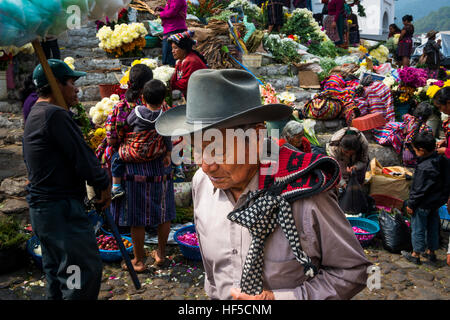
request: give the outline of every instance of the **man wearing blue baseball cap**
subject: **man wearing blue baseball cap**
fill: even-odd
[[[97,190],[101,190],[99,202],[103,208],[108,207],[111,201],[110,180],[108,174],[101,166],[95,155],[84,140],[81,131],[72,118],[68,110],[59,105],[44,73],[42,66],[38,64],[33,73],[33,81],[37,88],[39,98],[28,116],[24,131],[23,144],[23,153],[29,180],[27,200],[29,204],[31,223],[34,231],[41,243],[43,268],[46,275],[48,299],[97,299],[102,275],[102,265],[93,228],[89,221],[83,205],[86,192],[86,182]],[[49,59],[48,62],[67,106],[71,107],[78,103],[75,81],[86,73],[73,70],[61,60]]]

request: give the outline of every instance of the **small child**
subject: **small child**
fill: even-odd
[[[157,118],[163,113],[162,106],[166,93],[166,87],[162,81],[154,79],[146,83],[143,89],[143,93],[142,100],[145,105],[136,106],[128,116],[127,119],[127,124],[129,125],[130,131],[137,133],[151,130],[155,130],[155,125]],[[122,186],[122,178],[125,172],[125,164],[121,159],[118,152],[113,154],[111,162],[112,180],[113,184],[112,189],[112,199],[120,197],[124,195],[125,191]],[[166,147],[166,152],[163,161],[164,166],[168,167],[171,163],[172,142],[170,137],[164,137],[163,139]]]
[[[409,199],[406,205],[407,212],[411,215],[412,239],[413,253],[402,251],[401,253],[407,260],[416,264],[420,264],[420,254],[425,253],[422,255],[432,262],[436,261],[435,250],[439,249],[439,234],[440,218],[437,210],[448,201],[450,190],[449,184],[450,180],[450,160],[440,155],[435,152],[436,142],[433,134],[426,132],[421,132],[414,137],[412,141],[412,147],[418,158],[418,163],[413,178]]]

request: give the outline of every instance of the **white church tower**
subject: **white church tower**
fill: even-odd
[[[386,35],[390,24],[394,23],[395,13],[395,0],[362,0],[361,3],[365,9],[366,17],[358,17],[359,26],[361,35],[370,35],[379,36]],[[312,0],[312,8],[314,13],[319,13],[322,11],[323,5],[320,0]],[[357,8],[355,5],[352,10],[357,14]],[[404,26],[398,25],[400,29]]]

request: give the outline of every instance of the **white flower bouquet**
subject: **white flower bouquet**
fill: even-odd
[[[109,98],[105,97],[93,107],[89,110],[89,115],[94,123],[94,124],[102,126],[105,121],[106,121],[108,114],[112,111],[114,107],[120,100],[119,96],[116,94],[112,94]]]

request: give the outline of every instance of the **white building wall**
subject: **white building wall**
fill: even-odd
[[[388,26],[394,22],[395,12],[395,0],[362,0],[361,4],[365,7],[366,17],[358,17],[360,29],[361,34],[372,35],[381,35],[388,32]],[[312,9],[314,13],[319,13],[322,11],[323,5],[320,0],[312,0]],[[357,8],[356,6],[352,8],[356,14],[357,12]]]

